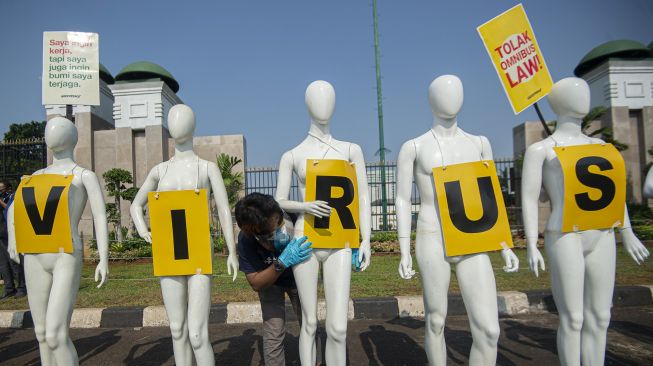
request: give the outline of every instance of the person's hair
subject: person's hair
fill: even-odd
[[[12,188],[11,183],[8,182],[10,181],[4,180],[0,180],[0,183],[4,185],[6,189],[8,189]]]
[[[239,200],[235,207],[235,215],[238,226],[245,231],[250,230],[260,230],[260,228],[265,227],[269,221],[269,219],[275,215],[279,215],[280,221],[283,217],[283,212],[276,200],[270,195],[255,192],[247,195]]]

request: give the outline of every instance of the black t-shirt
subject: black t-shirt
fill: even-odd
[[[239,264],[240,270],[246,274],[257,272],[264,270],[274,263],[272,262],[280,253],[269,251],[259,244],[255,238],[249,238],[242,231],[238,237],[237,251],[239,256]],[[289,268],[282,273],[276,281],[275,285],[287,288],[296,288],[296,284],[294,278],[292,270]]]

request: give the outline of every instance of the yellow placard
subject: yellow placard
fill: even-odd
[[[212,274],[212,254],[210,234],[207,192],[204,188],[196,192],[192,190],[153,192],[148,192],[148,200],[152,240],[152,251],[154,272],[154,276],[165,276],[207,274]]]
[[[562,147],[553,147],[561,166],[564,178],[564,198],[562,232],[567,232],[618,227],[623,226],[626,191],[626,172],[623,158],[617,149],[611,144],[590,144]]]
[[[553,84],[552,79],[523,6],[519,4],[500,15],[481,25],[477,29],[499,77],[515,114],[519,113],[548,94]]]
[[[456,256],[496,250],[513,247],[512,239],[505,206],[496,171],[494,161],[478,161],[433,168],[433,174],[442,227],[443,237],[447,256]]]
[[[14,208],[14,221],[17,249],[18,253],[57,253],[62,252],[69,253],[73,252],[72,238],[68,205],[68,195],[73,175],[42,174],[23,177],[17,189],[13,204]]]
[[[318,200],[326,201],[332,209],[330,217],[317,218],[311,215],[306,215],[304,233],[313,244],[312,248],[359,248],[359,205],[357,181],[355,166],[344,160],[330,160],[326,159],[316,160],[311,160],[306,161],[306,193],[305,198],[306,202]]]

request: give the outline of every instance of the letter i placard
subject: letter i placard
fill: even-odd
[[[68,193],[73,177],[72,175],[42,174],[23,177],[17,189],[13,204],[14,208],[14,221],[17,249],[19,253],[33,254],[40,253],[57,253],[62,252],[73,253],[72,238],[68,206]]]
[[[312,244],[312,248],[358,248],[360,244],[359,237],[359,208],[357,180],[355,166],[344,160],[316,159],[309,159],[306,163],[306,194],[304,199],[308,202],[318,200],[327,202],[332,209],[330,217],[319,218],[306,214],[305,219],[304,233]]]
[[[611,144],[588,144],[571,146],[553,147],[561,166],[564,178],[564,198],[562,232],[568,232],[598,229],[607,229],[623,226],[626,191],[626,172],[623,158],[617,149]]]
[[[154,192],[148,192],[148,203],[150,215],[152,242],[153,267],[155,276],[169,276],[203,274],[210,275],[212,271],[212,253],[209,222],[209,215],[207,193],[206,189],[201,189],[197,193],[193,190]]]
[[[493,161],[478,161],[433,168],[433,174],[442,228],[444,243],[447,256],[456,256],[498,250],[513,247],[512,239],[503,197]]]

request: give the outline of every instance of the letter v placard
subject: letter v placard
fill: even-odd
[[[16,237],[17,251],[21,253],[35,254],[40,253],[56,253],[61,252],[72,253],[73,249],[68,206],[68,195],[73,175],[42,174],[23,177],[16,191],[14,202],[14,224]]]
[[[494,161],[479,161],[432,168],[445,248],[447,256],[456,256],[497,250],[513,247],[512,239],[505,206],[498,179]]]

